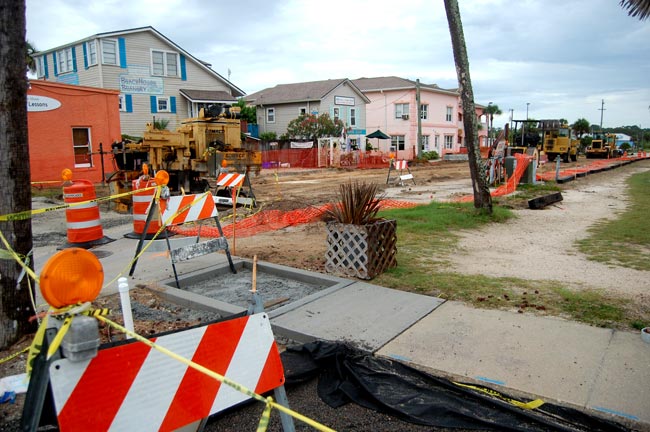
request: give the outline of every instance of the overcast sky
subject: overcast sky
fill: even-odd
[[[235,1],[161,0],[27,0],[27,39],[39,50],[49,49],[99,33],[151,26],[196,57],[212,64],[213,69],[231,81],[248,94],[278,84],[338,78],[397,76],[449,88],[457,87],[457,83],[449,32],[442,0],[327,0],[241,0]],[[504,114],[495,120],[495,126],[507,122],[513,108],[515,120],[525,118],[527,103],[530,118],[565,118],[572,122],[583,116],[593,124],[600,124],[601,100],[605,100],[603,126],[637,125],[650,128],[650,20],[642,21],[628,16],[616,0],[458,0],[469,54],[471,75],[476,104],[498,104]]]

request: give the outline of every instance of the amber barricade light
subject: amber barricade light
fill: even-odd
[[[63,170],[62,171],[62,180],[65,182],[71,181],[73,175],[71,170],[67,168]]]
[[[52,256],[45,264],[40,275],[40,290],[47,303],[53,307],[58,308],[79,303],[91,302],[100,294],[104,278],[104,274],[101,262],[93,253],[81,248],[69,248],[61,251]]]
[[[156,185],[163,186],[167,185],[169,181],[169,175],[167,171],[163,170],[158,170],[155,176],[155,179]]]

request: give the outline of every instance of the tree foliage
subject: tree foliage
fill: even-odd
[[[579,118],[573,123],[572,128],[575,133],[579,138],[590,131],[590,125],[588,120],[584,118]]]
[[[628,11],[628,15],[634,17],[638,17],[639,20],[644,20],[650,17],[650,0],[621,0],[620,3],[621,6]]]
[[[244,99],[240,98],[234,105],[241,109],[240,113],[241,119],[246,121],[249,124],[257,124],[256,107],[247,105]]]
[[[342,135],[344,126],[343,122],[339,119],[334,120],[326,113],[318,116],[310,114],[304,114],[295,119],[290,121],[287,127],[287,137],[295,139],[301,138],[306,139],[316,139],[324,137],[333,137]]]

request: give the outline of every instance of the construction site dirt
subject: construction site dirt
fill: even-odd
[[[574,242],[588,235],[588,228],[600,220],[611,219],[626,208],[625,181],[632,174],[650,169],[650,161],[646,160],[584,177],[560,185],[565,199],[570,198],[572,205],[568,206],[561,202],[541,210],[528,210],[526,202],[509,201],[519,217],[503,225],[491,225],[477,231],[462,233],[456,258],[452,261],[453,271],[468,274],[482,274],[490,276],[558,280],[575,289],[593,288],[606,290],[610,295],[627,297],[636,296],[639,307],[648,307],[650,300],[642,272],[621,267],[607,267],[590,261],[575,249]],[[254,210],[236,209],[238,220],[245,215],[265,210],[288,211],[335,202],[339,185],[351,181],[370,182],[379,184],[387,198],[413,202],[450,201],[472,192],[467,161],[445,162],[410,167],[415,182],[409,180],[400,185],[395,171],[381,170],[351,170],[339,169],[305,170],[295,169],[263,170],[260,174],[251,176],[252,187],[258,206]],[[229,240],[231,252],[237,256],[318,272],[325,272],[326,234],[324,221],[292,226]],[[379,416],[360,407],[344,407],[344,412],[331,409],[318,400],[313,383],[290,390],[289,399],[298,411],[316,418],[333,428],[343,430],[442,430],[408,424],[386,416]],[[188,311],[163,301],[152,291],[140,287],[132,291],[136,312],[136,331],[146,335],[177,329],[218,318],[211,314]],[[32,226],[35,246],[65,244],[66,218],[62,212],[47,212],[34,218]],[[208,425],[207,430],[253,430],[259,420],[260,406],[240,414],[232,413]],[[3,404],[0,408],[0,430],[16,430],[24,398],[19,396],[15,405]],[[132,222],[131,215],[110,211],[110,202],[101,204],[102,223],[105,228],[123,226],[126,234]],[[14,360],[0,364],[0,377],[21,373],[25,358],[22,354]],[[34,208],[50,207],[62,203],[58,199],[38,198],[33,201]],[[8,350],[0,352],[1,358],[28,345],[31,339],[27,338]],[[220,213],[223,226],[229,224],[232,217],[232,209],[222,208]],[[99,304],[117,308],[118,298],[114,295],[101,300]],[[589,162],[581,158],[576,162],[561,165],[568,168],[585,165]],[[539,172],[555,171],[554,163],[539,167]],[[97,196],[108,195],[108,188],[98,186]],[[557,229],[556,218],[561,216],[563,222],[561,231]],[[107,339],[119,337],[103,331],[103,337]],[[269,430],[279,430],[277,423]]]

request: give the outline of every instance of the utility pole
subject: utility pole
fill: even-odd
[[[604,108],[604,98],[601,102],[601,107],[599,110],[601,111],[600,126],[600,131],[602,134],[603,126],[603,113],[605,109]]]
[[[417,113],[416,111],[417,119],[417,157],[421,158],[423,153],[422,148],[422,133],[421,114],[421,110],[420,87],[420,82],[419,77],[416,81],[416,103]]]

